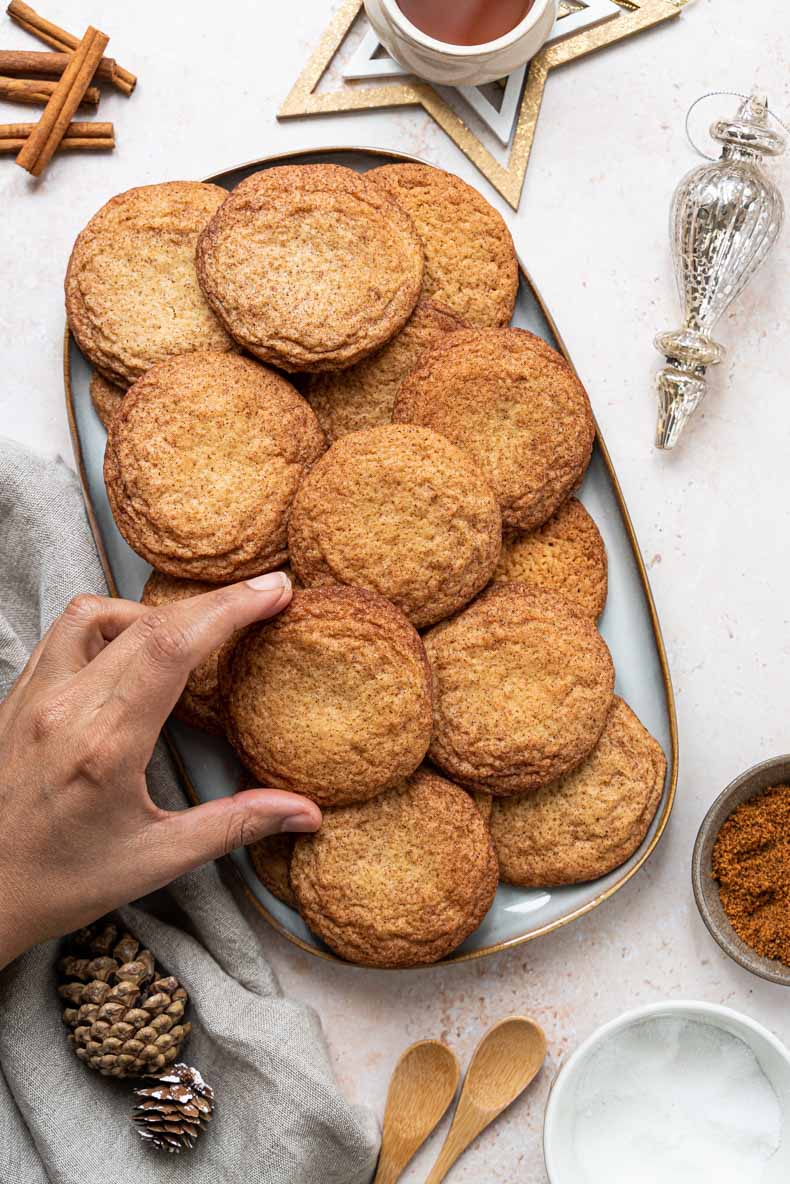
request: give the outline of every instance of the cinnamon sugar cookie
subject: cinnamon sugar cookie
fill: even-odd
[[[428,756],[451,777],[472,788],[503,796],[528,792],[557,779],[580,764],[596,744],[603,730],[613,697],[614,672],[609,650],[592,622],[560,596],[518,584],[498,584],[449,621],[444,622],[425,635],[424,642],[433,675],[434,701],[434,729]]]
[[[107,429],[124,396],[124,390],[106,379],[95,369],[91,375],[89,391],[93,406],[103,426]]]
[[[470,326],[481,327],[504,326],[509,324],[514,309],[518,288],[518,266],[511,236],[502,217],[478,191],[455,175],[434,167],[418,163],[399,163],[376,168],[367,174],[371,181],[381,186],[411,215],[424,246],[426,258],[424,292],[427,299],[438,301],[452,309]]]
[[[167,358],[199,350],[230,350],[236,347],[210,309],[198,285],[194,259],[198,236],[228,195],[218,186],[188,181],[177,181],[134,188],[111,199],[97,212],[78,237],[71,253],[65,283],[66,307],[69,325],[82,352],[108,380],[124,389],[155,364]]]
[[[504,539],[500,560],[494,576],[494,582],[519,582],[559,593],[577,605],[585,614],[597,620],[605,606],[607,594],[607,557],[603,540],[593,519],[576,498],[570,498],[540,527],[528,533],[507,535]]]
[[[418,766],[427,751],[431,730],[431,679],[421,639],[403,615],[381,596],[359,589],[326,588],[295,591],[290,605],[279,616],[250,629],[220,659],[220,682],[225,705],[227,735],[246,767],[265,785],[305,794],[323,807],[367,799],[400,782]]]
[[[304,393],[314,410],[330,442],[350,432],[391,422],[396,397],[402,381],[416,365],[425,351],[448,334],[465,327],[464,322],[448,309],[438,304],[421,300],[403,328],[384,348],[348,369],[311,376]]]
[[[160,571],[185,578],[222,583],[276,569],[287,560],[287,521],[294,495],[307,469],[326,447],[323,435],[312,410],[283,377],[253,361],[233,354],[197,352],[164,362],[150,369],[128,392],[110,426],[104,465],[105,483],[116,524],[130,546]]]
[[[251,844],[247,848],[256,874],[266,888],[278,899],[292,908],[297,909],[298,904],[290,882],[290,869],[296,836],[290,833],[272,835]]]
[[[175,717],[193,726],[212,733],[220,734],[224,732],[221,703],[219,696],[217,666],[219,650],[217,650],[192,670],[180,698],[172,712]],[[148,578],[141,597],[141,603],[153,607],[160,607],[214,590],[216,586],[204,582],[184,580],[154,571]]]
[[[279,166],[253,174],[236,187],[199,238],[196,267],[204,293],[228,332],[251,353],[288,371],[337,369],[349,366],[380,348],[404,326],[418,299],[422,287],[423,250],[411,219],[384,191],[353,170],[329,164]]]
[[[279,900],[294,909],[298,908],[295,896],[290,883],[290,868],[296,836],[295,834],[286,832],[271,835],[247,845],[247,850],[256,875],[266,889]],[[241,791],[259,787],[259,782],[249,770],[243,768],[238,788]],[[224,655],[233,647],[227,643],[219,652],[220,660],[224,660]]]
[[[600,740],[585,761],[575,771],[527,796],[495,799],[491,827],[503,881],[527,887],[545,887],[597,879],[620,865],[641,845],[660,802],[667,770],[663,750],[621,698],[615,698]]]
[[[535,335],[519,329],[466,330],[450,336],[427,353],[401,386],[393,415],[394,421],[421,425],[442,433],[472,456],[498,496],[505,528],[526,531],[543,524],[578,486],[589,462],[594,438],[594,422],[586,392],[565,360]]]
[[[444,437],[425,428],[408,425],[386,425],[349,434],[336,442],[307,475],[295,499],[289,525],[289,549],[292,567],[305,586],[344,584],[372,589],[396,604],[417,627],[424,627],[456,611],[487,584],[496,566],[501,546],[500,518],[494,495],[473,461]]]
[[[291,866],[291,881],[302,915],[311,929],[342,957],[361,966],[406,967],[435,962],[453,950],[478,926],[491,906],[497,888],[497,866],[487,826],[469,796],[455,785],[422,768],[399,787],[371,801],[328,811],[317,834],[298,837]]]
[[[493,799],[491,795],[487,793],[479,791],[470,791],[472,799],[485,822],[488,826],[491,820],[493,807]]]

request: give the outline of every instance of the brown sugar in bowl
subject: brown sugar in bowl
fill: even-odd
[[[790,967],[778,960],[763,957],[743,941],[733,927],[722,903],[718,882],[714,876],[712,864],[713,850],[722,826],[738,807],[768,789],[790,782],[790,755],[783,755],[766,761],[747,770],[730,783],[712,804],[705,817],[698,833],[692,857],[692,882],[696,903],[703,921],[711,935],[725,953],[743,968],[767,980],[781,985],[790,986]]]

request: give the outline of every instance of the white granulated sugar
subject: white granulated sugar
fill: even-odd
[[[759,1184],[769,1161],[781,1145],[782,1111],[772,1086],[746,1042],[711,1024],[668,1016],[644,1020],[610,1037],[593,1053],[582,1071],[576,1090],[573,1139],[580,1184],[694,1184],[705,1181],[727,1184]]]

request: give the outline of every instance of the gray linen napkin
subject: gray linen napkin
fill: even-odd
[[[130,1086],[85,1069],[68,1048],[55,987],[56,942],[37,946],[0,973],[0,1183],[5,1184],[105,1184],[110,1179],[139,1184],[236,1180],[257,1184],[366,1184],[374,1170],[378,1138],[375,1119],[367,1110],[347,1105],[333,1080],[319,1020],[309,1008],[283,998],[263,952],[267,933],[264,922],[245,917],[219,874],[218,865],[211,864],[179,879],[166,891],[122,911],[122,919],[190,990],[193,1030],[183,1054],[216,1090],[217,1106],[211,1126],[192,1151],[179,1157],[157,1154],[138,1137],[129,1120],[133,1098]],[[0,698],[4,697],[37,640],[73,594],[106,589],[75,477],[62,463],[44,460],[0,439]],[[159,746],[147,772],[152,796],[165,808],[182,809],[187,803],[165,750]],[[160,919],[162,912],[180,919],[175,926]]]

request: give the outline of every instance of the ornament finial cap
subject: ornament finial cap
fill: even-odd
[[[658,394],[658,415],[655,444],[660,450],[670,450],[675,447],[683,429],[706,393],[706,383],[704,377],[669,364],[658,374],[656,383]]]
[[[768,125],[769,110],[767,97],[753,94],[742,101],[734,120],[718,120],[711,125],[710,134],[712,138],[724,144],[752,151],[763,156],[777,156],[784,153],[786,144],[784,135]]]

